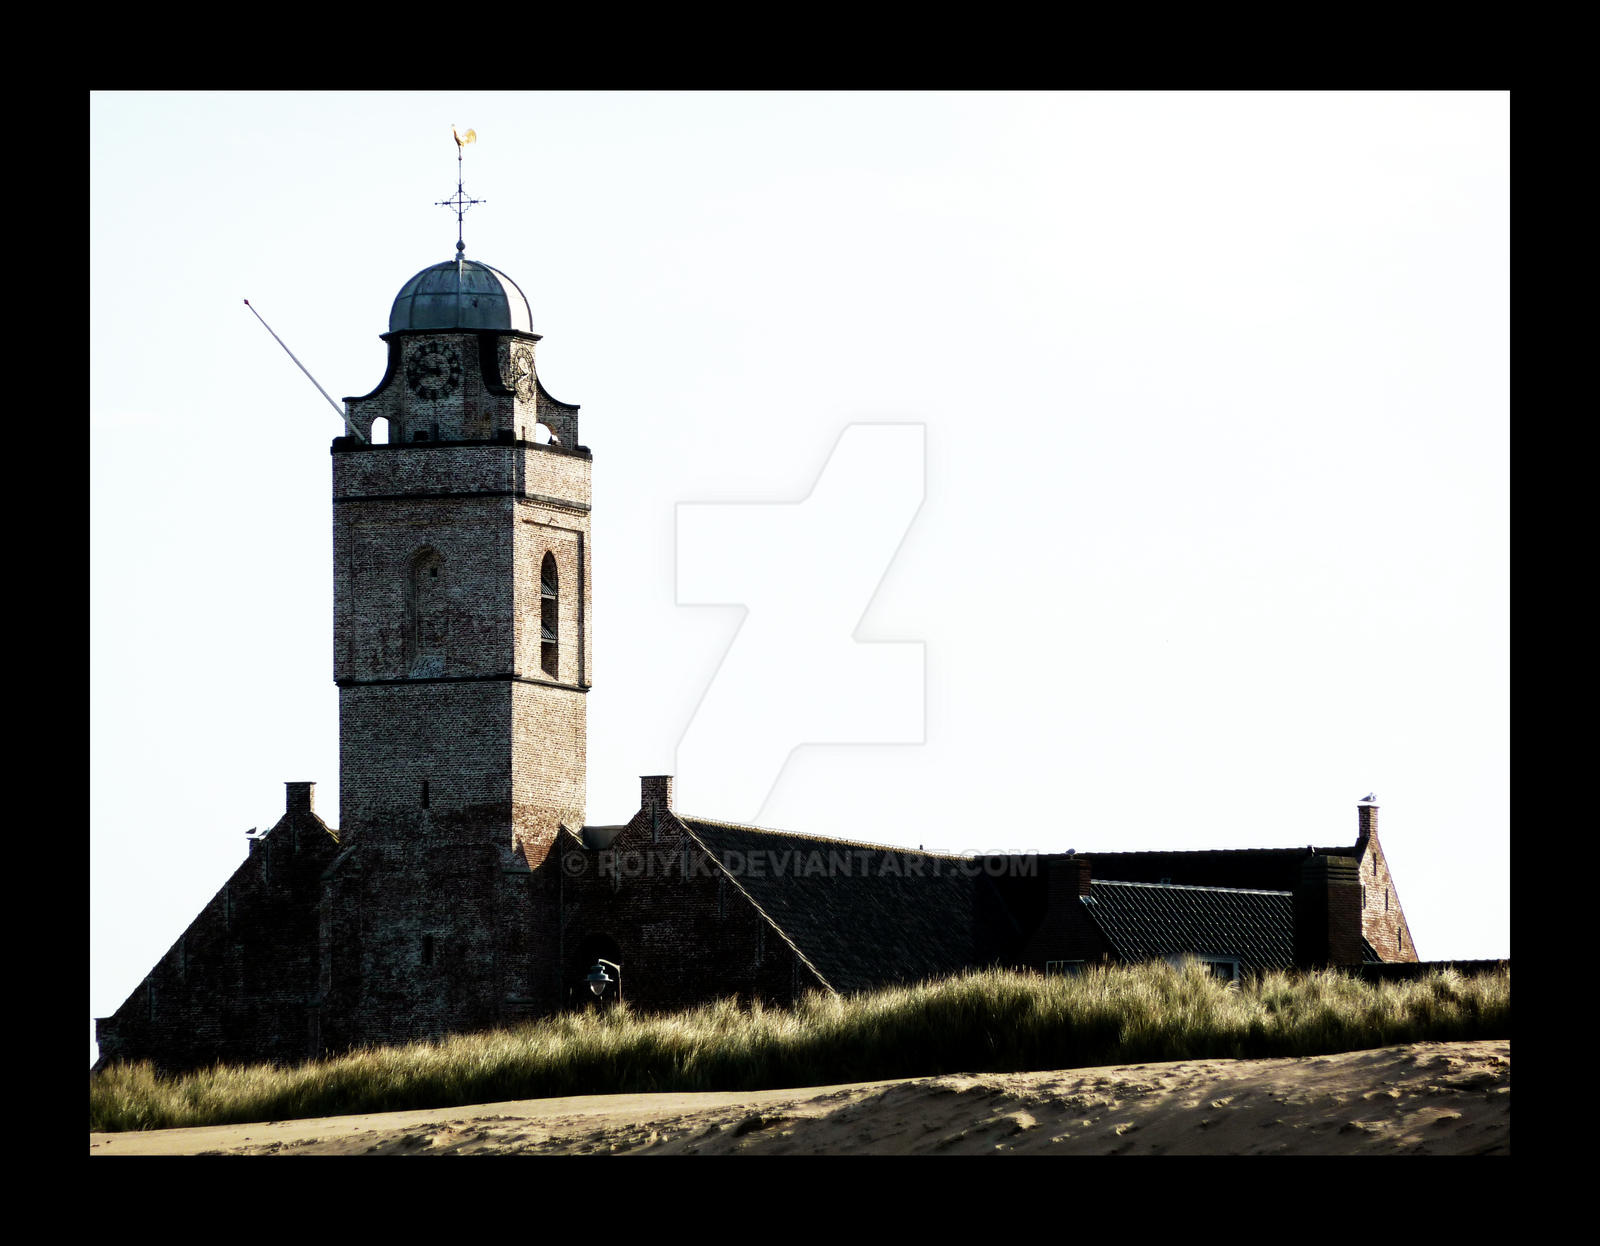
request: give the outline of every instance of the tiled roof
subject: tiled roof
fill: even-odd
[[[1123,881],[1199,886],[1291,891],[1299,882],[1301,863],[1310,855],[1359,856],[1359,845],[1336,847],[1308,847],[1190,851],[1100,852],[1079,850],[1078,855],[1090,857],[1094,877]]]
[[[834,989],[846,993],[962,972],[974,965],[974,876],[966,858],[878,845],[868,845],[678,816],[745,892]]]
[[[1135,961],[1186,953],[1237,957],[1243,969],[1257,970],[1294,966],[1294,926],[1291,894],[1287,891],[1238,889],[1094,880],[1084,901],[1094,922],[1124,960]]]

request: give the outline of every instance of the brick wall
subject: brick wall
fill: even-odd
[[[317,927],[320,876],[339,850],[335,835],[313,811],[311,783],[290,783],[286,813],[267,833],[251,841],[247,858],[117,1011],[96,1023],[101,1063],[150,1058],[161,1071],[176,1071],[213,1062],[300,1061],[312,1053],[316,990],[319,974]]]
[[[1360,964],[1363,960],[1361,911],[1356,857],[1314,852],[1302,861],[1299,883],[1292,890],[1295,931],[1295,962],[1302,967]]]
[[[604,848],[586,847],[575,836],[565,836],[543,868],[560,874],[563,971],[567,1006],[588,1006],[580,984],[599,947],[607,947],[623,969],[623,993],[631,1006],[648,1011],[671,1010],[730,995],[784,1005],[823,984],[734,881],[721,872],[673,814],[659,786],[653,800],[647,782],[646,797],[639,812]]]
[[[1359,806],[1359,880],[1362,891],[1361,916],[1363,936],[1384,962],[1416,962],[1419,957],[1402,909],[1394,882],[1390,874],[1377,833],[1378,806],[1364,804]]]

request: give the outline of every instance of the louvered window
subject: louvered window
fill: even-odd
[[[555,560],[552,553],[547,552],[542,560],[540,576],[540,633],[541,667],[544,673],[551,678],[557,678],[559,674],[559,582]]]

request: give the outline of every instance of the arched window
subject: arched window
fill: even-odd
[[[540,630],[541,668],[548,677],[557,678],[559,674],[559,581],[555,560],[552,553],[547,552],[542,561],[540,573]]]
[[[408,588],[408,609],[406,644],[409,673],[413,675],[442,675],[448,635],[448,616],[442,556],[433,548],[424,548],[412,557]]]
[[[373,421],[371,428],[370,444],[377,445],[389,443],[389,422],[387,418],[379,417]]]

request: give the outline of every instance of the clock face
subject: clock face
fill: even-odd
[[[525,345],[519,345],[512,350],[510,358],[510,377],[509,384],[516,392],[519,398],[525,402],[533,401],[535,395],[534,364],[533,351]]]
[[[453,349],[440,341],[426,341],[417,346],[411,354],[406,367],[407,384],[417,396],[426,400],[437,399],[453,391],[459,384],[462,370],[459,357]]]

